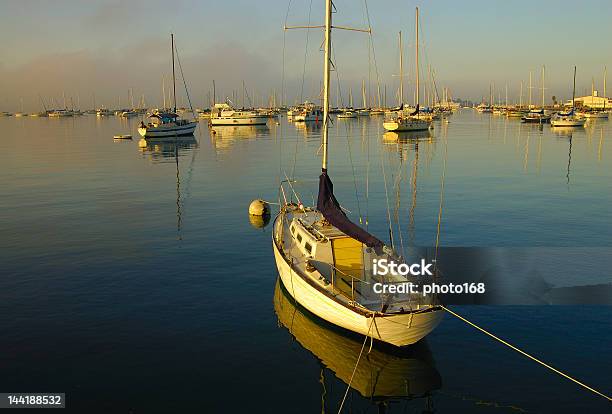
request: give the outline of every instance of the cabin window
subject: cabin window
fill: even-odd
[[[294,234],[295,232],[295,227],[293,226],[290,227],[291,234]]]
[[[304,246],[306,250],[309,254],[312,254],[312,245],[310,243],[306,242]]]
[[[302,239],[302,235],[298,233],[297,238],[298,242],[300,242],[301,244]]]

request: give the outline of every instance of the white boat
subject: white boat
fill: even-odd
[[[295,109],[292,113],[292,120],[295,122],[318,122],[322,121],[323,117],[323,112],[321,108],[310,102],[306,102],[302,107]]]
[[[151,138],[161,138],[187,136],[193,135],[198,122],[180,118],[176,113],[176,96],[175,92],[173,96],[174,104],[174,112],[158,113],[151,114],[149,117],[152,121],[145,125],[143,120],[138,129],[139,134],[146,139]],[[172,61],[172,66],[173,82],[175,86],[174,48],[174,37],[171,33]]]
[[[372,271],[373,259],[390,259],[403,264],[402,259],[381,241],[348,219],[334,196],[332,182],[328,175],[328,148],[329,106],[332,11],[331,0],[326,0],[324,56],[324,73],[322,151],[322,170],[319,180],[319,194],[316,208],[309,208],[284,198],[273,226],[273,250],[281,281],[290,295],[302,306],[315,315],[342,328],[397,346],[403,346],[416,343],[435,328],[443,317],[443,310],[432,297],[420,294],[382,295],[374,292],[372,285],[381,278]],[[392,283],[410,282],[402,276],[387,276],[385,280]],[[287,194],[282,188],[281,195]]]
[[[342,110],[342,111],[338,113],[337,117],[340,119],[352,119],[357,118],[357,114],[354,111],[350,110],[346,109],[348,110]]]
[[[51,117],[69,117],[74,116],[74,113],[73,112],[66,109],[62,110],[54,110],[50,112],[49,112],[48,116]]]
[[[419,74],[419,26],[418,9],[417,7],[415,24],[416,30],[416,40],[415,44],[416,54],[415,65],[416,69],[415,98],[415,111],[404,108],[403,100],[401,100],[400,108],[396,111],[393,111],[386,114],[383,124],[384,129],[388,131],[400,132],[411,131],[422,131],[429,130],[432,126],[433,115],[419,114],[419,95],[420,91]],[[400,46],[400,74],[403,70],[402,61],[401,31],[399,40]],[[403,76],[400,76],[400,91],[403,91]],[[402,99],[402,92],[400,92],[400,99]]]
[[[566,113],[559,113],[554,116],[551,120],[551,127],[580,127],[585,125],[586,119],[576,116],[574,112],[575,92],[576,68],[574,66],[573,90],[572,99],[572,107],[570,111]]]
[[[610,117],[609,116],[608,112],[602,111],[580,111],[576,113],[579,117],[587,119],[607,119]]]
[[[96,116],[98,117],[111,116],[114,114],[111,110],[103,108],[100,108],[96,110]]]
[[[432,126],[431,119],[425,117],[421,118],[417,110],[413,112],[409,110],[402,109],[397,111],[387,114],[383,125],[384,129],[388,131],[400,132],[411,131],[424,131],[429,130]]]
[[[120,113],[119,116],[125,118],[129,118],[134,117],[139,115],[139,113],[137,111],[133,110],[125,110]]]
[[[237,110],[235,109],[227,103],[218,103],[211,109],[210,116],[209,125],[213,126],[242,125],[265,125],[269,118],[267,114],[261,114],[256,111],[244,110]]]

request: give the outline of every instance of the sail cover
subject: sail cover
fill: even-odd
[[[350,221],[341,208],[333,193],[333,185],[326,171],[323,171],[319,178],[319,190],[317,204],[317,208],[323,215],[327,221],[347,235],[365,244],[366,246],[378,249],[383,247],[384,243],[354,223]]]

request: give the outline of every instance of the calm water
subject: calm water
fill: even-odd
[[[346,366],[351,366],[363,340],[337,331],[295,308],[276,285],[277,273],[272,255],[270,227],[254,229],[247,214],[248,203],[256,197],[277,201],[279,177],[296,177],[304,201],[310,203],[316,195],[321,129],[279,122],[264,128],[220,129],[212,137],[202,122],[193,141],[140,147],[134,121],[88,116],[72,119],[0,118],[0,246],[0,392],[66,392],[68,407],[76,412],[248,412],[336,413],[346,387]],[[557,132],[465,110],[445,124],[436,123],[432,135],[398,143],[384,138],[380,119],[338,120],[331,131],[331,174],[338,197],[356,220],[367,218],[370,231],[386,237],[390,215],[396,246],[432,245],[435,240],[442,170],[447,153],[441,245],[452,247],[502,247],[556,251],[550,266],[539,271],[547,282],[561,287],[612,282],[608,264],[612,255],[612,125],[608,122],[591,123],[584,130]],[[348,396],[344,412],[479,412],[609,412],[610,404],[483,336],[449,315],[420,346],[400,353],[376,348]],[[583,306],[462,306],[455,309],[534,354],[608,394],[612,393],[612,329],[612,307]],[[586,265],[587,272],[568,272],[558,263],[569,257]],[[134,132],[134,141],[114,142],[113,134]]]

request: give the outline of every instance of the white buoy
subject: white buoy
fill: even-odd
[[[259,199],[257,199],[252,201],[249,207],[249,214],[255,216],[260,216],[269,215],[270,211],[269,204],[263,200]]]

